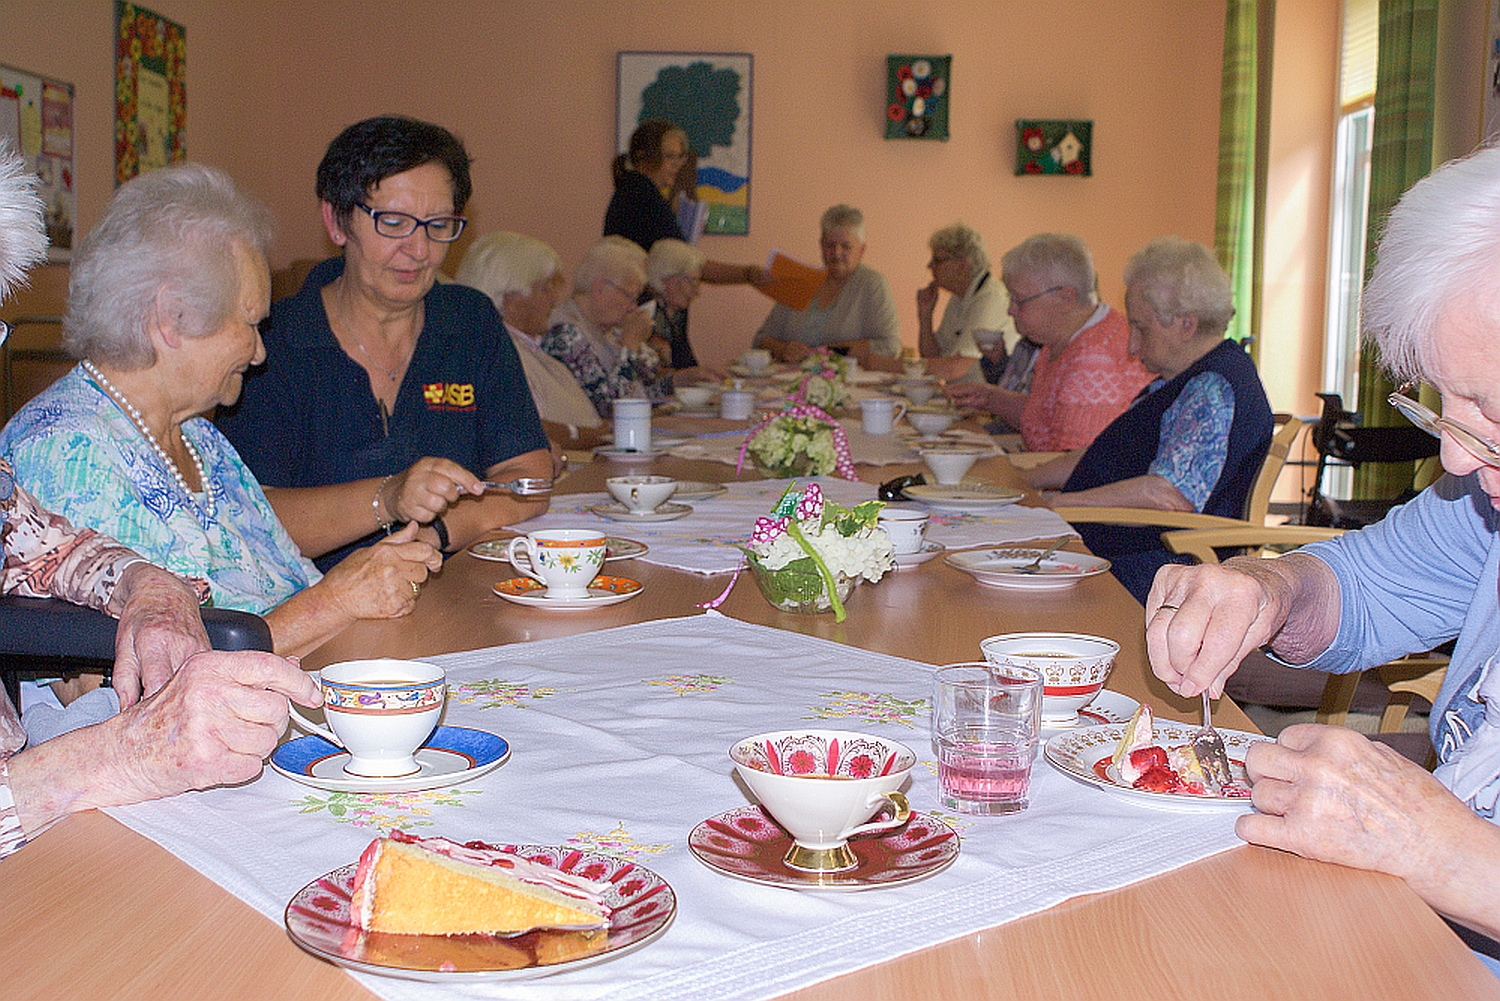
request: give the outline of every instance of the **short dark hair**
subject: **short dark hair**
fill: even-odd
[[[430,162],[437,162],[446,167],[452,180],[454,211],[460,214],[473,190],[469,172],[470,158],[460,140],[441,126],[404,116],[382,116],[364,120],[348,127],[331,142],[317,170],[316,193],[318,198],[329,203],[341,223],[347,224],[356,203],[365,199],[371,189],[385,179]]]

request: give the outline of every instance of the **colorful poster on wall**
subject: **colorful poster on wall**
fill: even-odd
[[[687,133],[690,150],[697,160],[696,198],[707,210],[701,222],[703,232],[724,235],[748,235],[751,153],[752,55],[736,53],[619,52],[617,69],[618,91],[617,132],[618,152],[627,152],[631,134],[641,122],[656,119],[671,121]]]
[[[49,241],[48,260],[62,263],[71,260],[76,204],[73,169],[74,127],[74,88],[72,84],[0,65],[0,137],[8,138],[11,148],[18,151],[39,177],[38,193],[45,205],[45,220]]]
[[[185,28],[135,4],[117,0],[116,63],[116,185],[121,184],[144,171],[185,159]]]
[[[888,55],[887,60],[886,117],[885,139],[924,139],[945,141],[949,139],[949,119],[951,56]]]
[[[1092,122],[1085,120],[1017,120],[1017,150],[1016,175],[1061,174],[1079,176],[1091,176]]]

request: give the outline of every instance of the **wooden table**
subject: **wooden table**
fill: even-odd
[[[1246,846],[1112,892],[1077,898],[1041,913],[798,991],[789,997],[814,1001],[897,998],[1247,998],[1500,998],[1500,984],[1402,881]],[[0,865],[0,932],[11,959],[5,997],[65,997],[369,999],[372,995],[337,968],[304,954],[271,922],[158,846],[99,813],[69,817]],[[1089,580],[1062,596],[1034,597],[979,587],[966,575],[935,560],[854,592],[845,621],[777,612],[744,580],[721,609],[730,616],[930,663],[978,658],[978,640],[999,632],[1059,628],[1112,636],[1123,645],[1109,687],[1156,706],[1161,715],[1192,720],[1196,705],[1177,698],[1150,674],[1144,654],[1142,610],[1111,577]],[[544,638],[694,612],[693,605],[719,594],[727,578],[687,574],[636,561],[630,570],[648,586],[640,598],[584,615],[555,615],[507,604],[489,592],[493,581],[512,575],[509,567],[460,554],[427,587],[415,613],[407,620],[354,626],[305,660],[309,667],[357,656],[419,656]],[[686,479],[726,479],[733,471],[720,464],[667,459],[653,468]],[[595,490],[622,468],[597,461],[570,473],[562,490]],[[972,474],[997,483],[1020,483],[1008,461],[992,458]],[[1228,727],[1252,728],[1238,708],[1224,700],[1215,719]],[[865,475],[883,480],[907,469],[884,466]],[[1208,916],[1202,929],[1184,919],[1188,913]]]

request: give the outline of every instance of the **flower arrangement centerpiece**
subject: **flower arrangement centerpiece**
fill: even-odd
[[[887,534],[876,524],[883,502],[869,500],[851,509],[824,499],[816,482],[799,491],[795,482],[787,487],[769,516],[758,518],[749,543],[740,547],[748,559],[759,588],[770,603],[783,610],[810,613],[833,611],[839,623],[847,617],[843,603],[860,580],[877,581],[893,566],[893,547]]]
[[[846,382],[848,371],[848,360],[843,356],[834,353],[823,347],[816,350],[801,362],[802,377],[788,398],[793,404],[804,403],[818,407],[826,411],[847,405],[851,397]]]
[[[794,406],[763,420],[749,432],[741,449],[739,469],[743,469],[743,460],[747,455],[762,475],[774,478],[793,478],[828,474],[838,470],[848,478],[853,479],[846,435],[840,425],[819,408],[808,406]]]

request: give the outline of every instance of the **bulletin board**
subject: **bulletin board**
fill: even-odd
[[[116,0],[115,64],[116,68],[116,185],[122,184],[142,172],[186,159],[185,27],[133,3]]]
[[[73,167],[74,133],[74,88],[72,84],[0,64],[0,136],[8,137],[12,148],[21,154],[29,167],[39,175],[38,193],[45,205],[45,221],[49,242],[49,261],[70,262],[76,213],[76,202]]]

